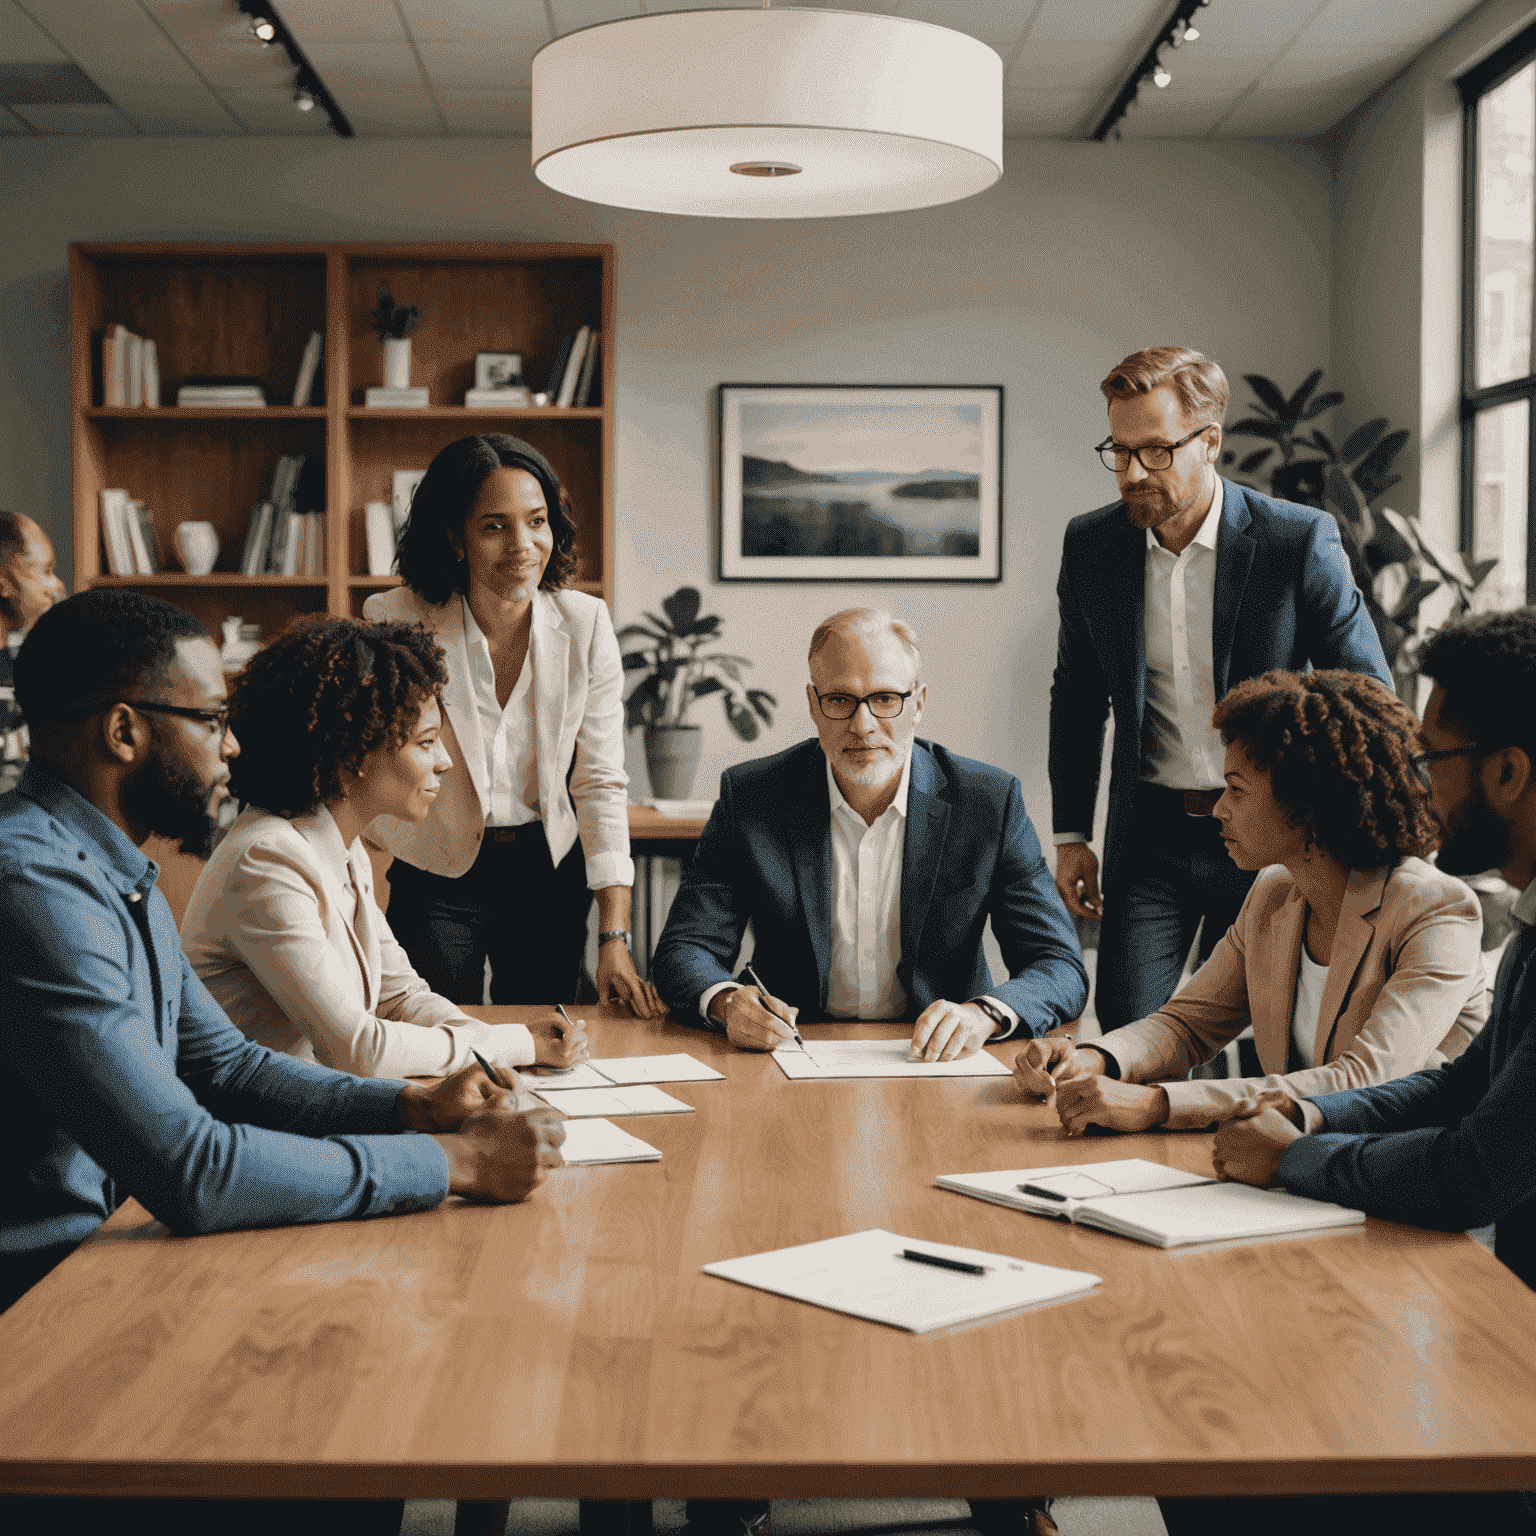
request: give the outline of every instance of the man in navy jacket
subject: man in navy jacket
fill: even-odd
[[[1214,705],[1234,684],[1273,669],[1342,668],[1392,680],[1330,514],[1261,495],[1216,475],[1228,389],[1220,365],[1184,347],[1153,347],[1127,357],[1103,382],[1111,431],[1098,450],[1119,481],[1121,498],[1068,524],[1058,584],[1060,620],[1058,655],[1051,693],[1049,758],[1058,889],[1074,917],[1102,920],[1095,1005],[1104,1031],[1147,1016],[1171,996],[1200,920],[1202,963],[1233,920],[1254,878],[1228,860],[1211,810],[1222,789],[1223,746],[1210,721]],[[1115,730],[1102,883],[1091,839],[1107,716],[1114,709]]]
[[[730,769],[658,945],[654,966],[659,990],[679,1016],[715,1028],[745,1048],[770,1049],[788,1036],[792,1014],[914,1020],[914,1054],[946,1060],[1015,1033],[1034,1035],[1077,1017],[1086,999],[1086,979],[1075,935],[1054,890],[1015,777],[915,737],[926,696],[913,632],[882,610],[852,610],[827,620],[813,636],[807,701],[819,739]],[[735,981],[730,973],[748,920],[754,929],[753,967],[772,997]],[[1009,972],[994,984],[981,945],[988,916]]]

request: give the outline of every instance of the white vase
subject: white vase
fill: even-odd
[[[410,388],[410,338],[386,338],[383,343],[384,361],[384,382],[386,387],[394,389]]]
[[[187,572],[195,576],[206,576],[213,571],[220,545],[214,525],[205,521],[189,521],[178,524],[174,537],[175,546]]]

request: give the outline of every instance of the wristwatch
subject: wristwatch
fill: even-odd
[[[618,939],[622,940],[627,950],[632,948],[631,934],[629,930],[620,928],[600,932],[598,936],[598,943],[599,947],[611,940]]]
[[[990,998],[984,996],[971,999],[973,1005],[978,1007],[1006,1031],[1012,1026],[1012,1022],[998,1005]]]

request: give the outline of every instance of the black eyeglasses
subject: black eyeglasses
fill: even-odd
[[[227,704],[214,709],[179,706],[159,702],[124,699],[84,707],[73,714],[73,718],[83,720],[112,708],[118,703],[123,703],[141,712],[165,714],[203,721],[213,728],[213,733],[221,737],[228,731],[230,710]]]
[[[1475,743],[1468,745],[1445,749],[1429,750],[1410,755],[1409,761],[1422,779],[1427,779],[1426,767],[1431,763],[1461,756],[1485,756],[1502,749],[1483,746]]]
[[[906,700],[916,692],[915,688],[904,692],[878,691],[867,696],[857,697],[845,693],[833,692],[816,694],[820,710],[827,719],[844,720],[854,717],[861,705],[867,704],[873,717],[884,719],[895,718],[901,714]]]
[[[1151,444],[1133,448],[1114,443],[1112,438],[1107,438],[1095,448],[1106,468],[1118,473],[1124,473],[1128,468],[1133,455],[1147,471],[1160,471],[1171,467],[1175,452],[1202,434],[1211,424],[1206,424],[1174,444]]]

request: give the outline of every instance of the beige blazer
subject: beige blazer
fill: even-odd
[[[607,607],[600,599],[575,591],[539,592],[534,597],[529,657],[533,678],[539,808],[553,860],[558,864],[581,836],[589,888],[633,884],[634,868],[629,853],[621,655]],[[454,762],[424,823],[381,816],[366,830],[366,840],[419,868],[444,877],[462,876],[475,861],[483,836],[488,796],[484,746],[471,684],[461,601],[457,593],[441,606],[431,606],[406,587],[370,596],[362,610],[369,621],[422,622],[445,650],[448,678],[443,697],[443,742]]]
[[[475,1048],[497,1066],[530,1064],[534,1055],[532,1036],[522,1025],[487,1025],[471,1019],[448,1000],[431,992],[393,936],[374,900],[370,859],[359,838],[348,851],[329,811],[324,808],[290,820],[251,806],[242,812],[212,856],[194,887],[181,927],[182,946],[198,975],[235,1025],[260,1045],[365,1077],[444,1075],[470,1063]]]
[[[1187,985],[1156,1013],[1088,1042],[1112,1055],[1126,1081],[1165,1081],[1173,1129],[1207,1125],[1249,1092],[1278,1089],[1297,1099],[1389,1081],[1457,1056],[1481,1028],[1489,1006],[1480,950],[1482,923],[1477,898],[1464,883],[1414,856],[1392,868],[1352,872],[1334,938],[1317,1028],[1314,1068],[1287,1073],[1298,970],[1308,907],[1283,865],[1262,870],[1234,923]],[[1251,1025],[1265,1078],[1178,1081]]]

